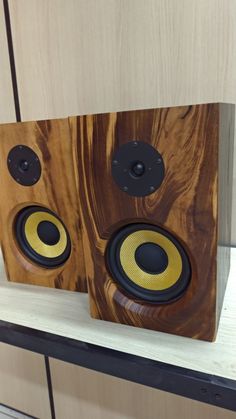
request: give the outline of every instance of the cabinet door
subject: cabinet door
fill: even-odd
[[[56,416],[57,419],[73,419],[77,418],[84,419],[90,418],[97,419],[154,419],[158,418],[165,419],[198,419],[201,417],[205,419],[235,419],[236,414],[227,410],[208,405],[144,386],[79,367],[56,360],[50,359],[51,372]]]
[[[0,5],[0,52],[0,112],[0,123],[13,122],[15,121],[15,113],[13,93],[11,77],[10,64],[9,56],[8,51],[7,37],[7,33],[5,23],[4,11],[3,2],[1,2]]]
[[[44,357],[35,353],[1,343],[0,344],[0,403],[8,406],[25,413],[41,419],[50,419],[51,417],[46,374]]]

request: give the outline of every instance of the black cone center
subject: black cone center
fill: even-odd
[[[53,245],[57,244],[60,238],[60,233],[57,227],[52,222],[48,221],[43,221],[38,224],[37,231],[39,237],[42,242],[48,245]]]
[[[19,163],[18,167],[21,172],[25,172],[28,171],[30,165],[28,161],[26,160],[21,160]]]
[[[135,259],[137,263],[140,268],[148,273],[154,274],[158,274],[162,272],[167,268],[168,264],[168,257],[165,251],[158,245],[154,243],[144,243],[138,247],[135,253]]]
[[[134,163],[133,164],[131,168],[131,175],[135,177],[140,177],[144,174],[145,170],[145,166],[143,162],[139,161],[138,161]]]

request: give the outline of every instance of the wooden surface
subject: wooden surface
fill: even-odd
[[[217,202],[221,202],[220,193],[217,188],[218,170],[218,159],[222,161],[220,174],[224,181],[220,182],[231,212],[231,202],[227,193],[224,170],[227,178],[232,179],[232,170],[228,173],[228,155],[231,155],[228,132],[230,127],[226,113],[217,104],[168,108],[107,114],[92,115],[70,119],[74,147],[77,147],[77,167],[79,190],[79,203],[81,207],[83,228],[83,241],[85,252],[85,263],[89,288],[91,313],[93,317],[206,340],[214,340],[216,323],[216,281],[217,269],[216,265],[218,209]],[[192,270],[190,283],[183,296],[171,304],[161,305],[149,304],[127,292],[112,277],[108,271],[105,256],[109,239],[121,228],[132,222],[145,222],[164,228],[180,241],[186,250]],[[115,183],[111,173],[113,156],[121,146],[135,139],[152,145],[162,156],[165,167],[165,175],[161,186],[153,193],[145,197],[133,197],[121,190]],[[219,117],[225,128],[223,137],[226,159],[218,155],[219,141]],[[227,230],[228,219],[225,212],[219,223],[219,238],[222,230]],[[218,262],[226,266],[220,279],[222,285],[227,277],[227,261],[222,255]]]
[[[221,101],[236,102],[236,4],[234,0],[221,1],[213,0],[149,0],[97,0],[51,0],[50,2],[33,0],[10,0],[10,11],[21,111],[23,120],[41,119],[81,114],[108,112],[114,111]],[[29,66],[27,60],[31,57]]]
[[[11,281],[20,282],[66,289],[82,291],[86,290],[86,283],[84,267],[83,249],[81,243],[80,218],[76,195],[76,188],[73,167],[73,153],[68,120],[59,120],[0,125],[0,166],[1,178],[5,188],[0,188],[0,198],[1,202],[0,213],[1,232],[0,239],[8,276]],[[65,224],[70,235],[72,246],[71,255],[64,265],[54,269],[48,269],[40,267],[25,257],[16,242],[13,226],[15,218],[20,210],[31,205],[41,205],[55,212]],[[41,163],[42,171],[39,181],[32,186],[23,186],[15,181],[10,174],[7,167],[7,160],[9,152],[15,145],[23,144],[32,148],[37,155]]]
[[[56,360],[50,359],[51,372],[54,395],[55,410],[57,419],[75,419],[75,414],[81,419],[85,419],[89,418],[98,419],[157,419],[155,418],[168,419],[178,418],[185,419],[199,419],[200,416],[206,419],[236,419],[236,413],[195,401],[130,382],[92,371]]]
[[[0,403],[4,404],[38,418],[47,419],[51,418],[45,366],[43,356],[21,349],[1,343],[0,346]]]
[[[21,112],[23,120],[45,119],[72,115],[178,105],[220,101],[236,103],[236,4],[234,0],[221,1],[213,0],[171,0],[167,2],[163,0],[88,0],[51,0],[50,2],[33,0],[10,0],[10,14]],[[3,104],[0,108],[0,122],[14,121],[15,117],[13,108],[10,113],[7,109],[12,100],[10,84],[5,82],[6,78],[10,81],[7,56],[2,62],[1,69],[7,77],[0,75],[0,82]],[[236,221],[235,216],[232,223],[232,244],[236,244]],[[233,213],[236,213],[236,173],[235,175],[233,201]],[[1,24],[1,32],[5,42],[5,27]]]
[[[236,261],[236,250],[232,248],[232,266],[216,342],[210,343],[142,329],[91,319],[88,310],[88,296],[84,294],[66,291],[4,282],[0,284],[0,319],[6,321],[74,339],[136,355],[198,371],[236,380],[236,363],[235,359],[236,343],[236,309],[235,305],[236,291],[235,283]]]
[[[0,2],[0,37],[1,53],[0,76],[0,122],[6,122],[10,121],[15,122],[15,112],[13,94],[11,78],[10,66],[7,41],[4,15],[3,2]]]

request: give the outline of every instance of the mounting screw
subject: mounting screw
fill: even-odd
[[[134,141],[133,144],[134,147],[137,147],[138,146],[138,142],[136,141]]]
[[[150,192],[154,192],[155,190],[154,186],[150,186],[149,188]]]
[[[127,192],[128,191],[128,187],[126,186],[124,186],[123,189],[124,192]]]
[[[118,164],[118,161],[117,160],[113,160],[112,164],[115,166],[119,165]]]
[[[161,164],[162,163],[162,159],[160,158],[157,159],[157,164]]]

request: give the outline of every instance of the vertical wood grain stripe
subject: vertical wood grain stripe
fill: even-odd
[[[3,0],[4,11],[6,28],[7,39],[8,45],[9,57],[11,72],[12,85],[14,98],[15,110],[16,118],[17,122],[21,122],[21,116],[19,98],[17,80],[15,61],[13,43],[12,38],[12,34],[10,16],[8,0]]]

